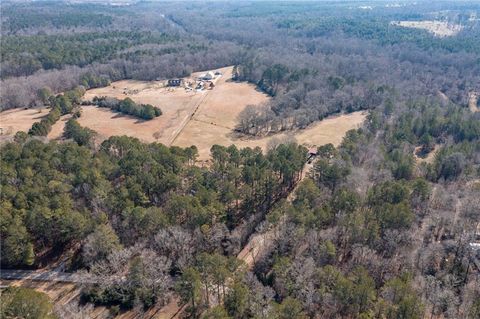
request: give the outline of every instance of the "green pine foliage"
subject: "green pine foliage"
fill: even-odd
[[[93,103],[99,107],[105,107],[124,114],[130,115],[146,120],[150,120],[163,114],[162,113],[161,109],[153,106],[149,104],[139,104],[135,103],[131,98],[127,98],[120,100],[114,98],[100,97],[94,97]]]

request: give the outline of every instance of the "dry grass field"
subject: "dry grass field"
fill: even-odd
[[[253,147],[260,146],[264,151],[273,139],[284,139],[287,134],[281,134],[260,138],[240,138],[233,130],[236,125],[238,115],[249,104],[257,105],[268,101],[269,97],[255,88],[253,84],[235,82],[231,80],[233,67],[219,69],[223,75],[217,80],[215,88],[210,91],[197,92],[187,91],[183,88],[169,89],[163,87],[161,82],[120,81],[113,83],[108,87],[90,90],[85,94],[85,100],[90,100],[97,96],[106,96],[120,98],[129,97],[139,103],[148,103],[160,107],[164,114],[158,118],[148,121],[139,120],[135,118],[92,106],[84,106],[79,123],[98,132],[101,140],[116,135],[124,135],[133,136],[147,142],[160,142],[167,145],[186,146],[196,145],[199,150],[199,160],[208,160],[212,144],[229,145],[234,144],[240,147]],[[363,121],[365,116],[361,111],[351,114],[332,117],[315,124],[304,130],[288,133],[295,137],[298,142],[310,146],[316,146],[328,143],[339,144],[347,130],[358,127]],[[191,76],[196,77],[199,72]]]
[[[184,87],[170,88],[164,87],[164,81],[153,81],[147,82],[128,80],[115,82],[106,87],[88,90],[83,99],[87,101],[91,100],[96,96],[106,96],[122,99],[129,97],[138,103],[147,103],[162,108],[163,114],[159,117],[147,121],[91,105],[82,106],[82,115],[78,120],[81,125],[95,130],[98,134],[98,140],[101,141],[111,136],[124,135],[136,137],[145,142],[159,142],[167,145],[186,146],[196,145],[199,150],[199,160],[205,160],[209,158],[211,145],[218,144],[226,146],[234,144],[240,147],[260,147],[265,150],[276,141],[293,137],[300,143],[309,147],[332,143],[336,145],[340,143],[346,131],[358,127],[364,120],[366,114],[359,112],[332,117],[311,125],[306,129],[259,138],[243,137],[234,132],[238,115],[249,104],[257,105],[268,101],[269,97],[256,89],[254,85],[243,82],[235,82],[231,80],[233,67],[218,69],[223,74],[215,80],[215,87],[211,90],[196,91],[192,90],[187,91]],[[0,113],[0,124],[5,136],[11,136],[19,130],[28,131],[32,124],[48,113],[45,108],[41,114],[35,109],[16,109]],[[66,122],[71,117],[67,114],[54,124],[51,131],[48,135],[49,139],[60,139]],[[193,73],[188,81],[202,73]]]
[[[68,115],[64,115],[53,125],[51,130],[47,136],[48,140],[56,140],[61,139],[64,132],[64,128],[67,121],[71,118],[71,114],[66,114]]]
[[[91,100],[96,96],[104,96],[122,99],[128,97],[138,103],[145,103],[160,107],[163,113],[160,117],[147,121],[113,112],[109,110],[90,106],[83,107],[83,113],[79,121],[81,125],[96,130],[102,139],[117,135],[126,135],[136,137],[145,142],[158,142],[169,145],[180,132],[200,104],[208,95],[216,90],[210,91],[205,90],[200,92],[194,91],[186,91],[183,87],[171,88],[164,87],[164,81],[153,81],[147,82],[127,80],[112,83],[109,87],[87,90],[83,100]],[[224,68],[219,71],[225,73],[231,72],[231,68]],[[201,75],[202,71],[192,74],[192,78]]]
[[[293,136],[297,142],[308,147],[323,145],[329,143],[337,145],[342,141],[343,137],[348,130],[359,127],[365,118],[364,112],[355,112],[325,119],[320,122],[314,124],[303,130],[298,130],[294,132],[284,133],[258,138],[240,138],[233,132],[229,129],[219,126],[193,120],[189,122],[177,139],[175,140],[174,145],[185,147],[192,145],[196,145],[199,151],[199,160],[207,160],[209,157],[210,149],[213,144],[217,144],[227,146],[234,144],[238,147],[254,147],[259,146],[265,151],[271,143],[274,143],[274,139],[280,140],[287,139]]]
[[[12,136],[19,131],[23,131],[28,132],[28,131],[34,123],[39,121],[48,114],[48,109],[45,108],[41,109],[22,109],[18,108],[0,112],[0,139],[7,139]]]
[[[462,30],[463,27],[461,25],[448,23],[443,21],[395,21],[391,24],[404,27],[421,29],[426,30],[434,35],[438,37],[442,37],[453,36]]]
[[[163,113],[160,117],[147,121],[140,120],[133,117],[113,112],[105,108],[100,108],[93,106],[83,106],[79,123],[83,126],[88,127],[98,132],[101,140],[116,135],[126,135],[136,137],[145,142],[159,142],[168,145],[179,145],[173,141],[189,139],[192,132],[184,130],[193,122],[205,122],[205,128],[210,130],[212,126],[219,125],[230,131],[235,125],[237,116],[247,105],[261,103],[269,100],[266,94],[257,91],[252,84],[232,82],[231,79],[233,67],[227,67],[218,70],[223,74],[216,82],[216,87],[212,90],[205,90],[200,92],[192,91],[187,91],[183,88],[165,88],[162,81],[145,82],[128,80],[115,82],[108,87],[90,90],[84,95],[84,100],[90,100],[97,96],[106,96],[122,99],[129,97],[138,103],[148,103],[161,108]],[[216,141],[208,139],[203,143],[213,145]],[[192,74],[192,78],[198,76],[201,72]],[[194,141],[198,141],[198,135]]]
[[[247,105],[257,105],[268,101],[269,97],[262,92],[257,90],[254,85],[244,82],[235,82],[231,80],[232,76],[232,68],[228,68],[224,70],[224,75],[218,80],[217,85],[208,95],[198,109],[193,118],[194,120],[207,123],[212,123],[232,129],[236,126],[239,113],[244,110]]]

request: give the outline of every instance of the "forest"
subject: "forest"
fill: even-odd
[[[480,3],[413,1],[392,7],[388,1],[316,2],[138,2],[124,7],[90,3],[2,2],[0,109],[47,106],[49,113],[28,132],[17,132],[13,141],[0,145],[0,224],[2,269],[41,269],[73,251],[64,269],[91,278],[82,285],[81,301],[75,309],[53,307],[42,295],[29,289],[9,288],[3,292],[1,316],[24,316],[23,300],[35,302],[39,318],[77,318],[86,304],[108,307],[112,316],[131,310],[141,317],[146,310],[177,300],[185,318],[237,319],[376,318],[480,318],[480,114],[467,108],[471,92],[480,92],[480,19]],[[348,132],[340,145],[319,145],[312,163],[306,147],[289,140],[268,149],[212,146],[210,165],[199,165],[196,145],[184,148],[153,143],[149,144],[128,136],[114,136],[96,144],[96,132],[79,124],[81,98],[88,88],[102,87],[121,79],[153,80],[187,76],[193,72],[234,65],[234,81],[249,81],[272,98],[265,104],[247,107],[239,116],[236,132],[248,138],[301,129],[335,114],[364,110],[368,115],[362,127]],[[147,120],[162,115],[160,108],[122,100],[99,97],[93,104]],[[392,21],[440,20],[463,26],[456,36],[437,37],[427,31],[391,25]],[[269,242],[250,267],[236,257],[255,233]],[[72,115],[65,126],[63,142],[45,140],[53,124],[66,114]]]

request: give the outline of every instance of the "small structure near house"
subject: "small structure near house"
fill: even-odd
[[[315,157],[317,156],[317,152],[318,152],[317,148],[313,147],[308,149],[308,157],[307,162],[310,164]]]
[[[182,79],[170,79],[167,81],[167,85],[170,87],[177,87],[181,85],[182,83]]]

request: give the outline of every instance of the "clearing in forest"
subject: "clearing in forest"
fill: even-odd
[[[422,147],[418,146],[415,148],[413,153],[415,161],[419,164],[422,163],[432,164],[434,162],[436,154],[440,150],[441,146],[440,144],[435,144],[434,148],[429,153],[424,156],[420,156],[418,155],[421,151]]]
[[[96,130],[103,139],[116,135],[123,135],[134,136],[145,142],[159,142],[170,146],[172,141],[191,117],[195,110],[208,93],[213,91],[207,90],[198,91],[193,89],[189,90],[182,87],[165,87],[165,81],[144,81],[124,80],[113,83],[107,87],[88,90],[83,99],[87,101],[91,100],[96,96],[103,96],[121,99],[130,98],[137,103],[150,104],[161,108],[163,114],[159,117],[146,121],[130,116],[117,113],[105,108],[99,108],[95,106],[82,106],[82,115],[78,120],[81,125]],[[196,77],[203,73],[199,72],[193,74],[186,82]],[[219,70],[221,74],[230,68],[224,68]]]
[[[165,81],[156,81],[146,82],[129,80],[114,82],[109,87],[87,90],[83,100],[91,100],[96,96],[104,96],[122,99],[128,97],[138,103],[145,103],[160,107],[163,113],[161,116],[148,121],[140,120],[133,117],[113,112],[109,109],[92,106],[83,106],[79,123],[98,132],[101,139],[116,135],[126,135],[136,137],[145,142],[158,142],[168,145],[182,145],[187,142],[188,146],[199,143],[206,146],[208,155],[210,147],[218,142],[209,136],[219,137],[216,130],[218,126],[230,133],[236,125],[236,119],[239,113],[249,104],[258,104],[268,101],[268,96],[257,90],[252,84],[231,81],[233,66],[215,70],[221,73],[214,81],[215,87],[211,90],[205,90],[186,89],[182,87],[164,87]],[[183,81],[191,81],[206,72],[198,72]],[[191,131],[192,121],[197,124]],[[199,134],[195,129],[200,126]],[[230,140],[229,145],[234,142]]]
[[[366,115],[362,112],[358,112],[331,117],[311,125],[306,129],[260,137],[248,137],[239,135],[234,129],[237,124],[238,115],[249,105],[258,105],[268,101],[269,97],[250,83],[232,81],[233,66],[217,69],[219,73],[213,81],[214,87],[210,90],[187,89],[181,86],[175,87],[165,87],[165,81],[142,81],[126,80],[115,82],[106,87],[88,90],[84,97],[84,101],[90,101],[96,96],[104,96],[122,99],[129,97],[137,103],[149,104],[160,107],[163,113],[161,116],[147,121],[92,105],[82,105],[82,116],[77,120],[81,125],[97,131],[99,142],[111,136],[125,135],[135,137],[145,142],[155,142],[184,147],[195,145],[199,151],[199,160],[209,160],[211,146],[215,144],[226,146],[234,144],[240,147],[261,147],[264,151],[273,143],[294,137],[296,141],[309,147],[322,145],[328,143],[339,144],[347,131],[360,126]],[[10,137],[19,130],[28,131],[34,122],[40,121],[47,113],[47,109],[39,113],[39,109],[16,109],[0,113],[0,128]],[[52,139],[61,139],[66,121],[72,116],[66,115],[54,124],[47,138]],[[187,78],[183,82],[191,82],[206,72],[198,72]]]
[[[479,94],[475,92],[471,92],[469,95],[469,100],[468,105],[469,103],[469,108],[473,113],[478,112],[480,111],[479,107],[478,106],[478,99],[480,98],[480,94]]]
[[[306,129],[284,134],[278,134],[261,138],[241,137],[234,131],[238,116],[248,105],[256,105],[267,102],[270,97],[256,89],[254,85],[244,82],[236,82],[231,80],[233,67],[228,67],[217,70],[222,74],[216,81],[214,89],[199,91],[187,90],[182,87],[168,88],[163,87],[164,81],[143,82],[139,81],[123,81],[115,82],[107,87],[87,91],[84,100],[90,100],[97,96],[107,96],[121,99],[129,97],[138,103],[147,103],[161,108],[163,113],[160,117],[147,121],[140,120],[136,118],[113,112],[109,109],[92,106],[83,106],[79,123],[98,132],[101,139],[116,135],[124,135],[133,136],[147,142],[159,142],[168,145],[187,147],[193,145],[197,146],[200,160],[207,160],[210,155],[210,149],[212,145],[217,144],[227,146],[234,144],[240,147],[254,147],[258,146],[265,150],[273,139],[281,140],[293,135],[299,143],[309,146],[318,146],[328,143],[339,144],[346,131],[357,127],[363,122],[365,115],[360,112],[332,117],[311,125]],[[193,73],[187,81],[198,76],[204,72]]]
[[[390,24],[404,27],[421,29],[426,30],[434,35],[438,37],[444,37],[453,36],[457,34],[461,31],[463,27],[462,25],[454,24],[443,21],[394,21]]]
[[[43,117],[47,115],[49,110],[45,108],[41,109],[39,108],[23,109],[17,108],[0,112],[0,140],[5,140],[10,138],[15,135],[15,133],[19,131],[23,131],[28,132],[32,125],[36,122],[40,121]]]
[[[192,145],[196,145],[199,152],[199,160],[207,160],[210,155],[210,149],[213,144],[217,144],[227,146],[234,144],[239,148],[250,147],[261,147],[264,151],[276,141],[289,140],[291,136],[300,144],[310,147],[323,145],[329,143],[337,145],[341,142],[345,134],[348,130],[357,128],[361,125],[365,118],[364,112],[354,112],[324,119],[311,125],[307,128],[286,133],[281,133],[264,137],[255,138],[247,137],[239,137],[236,133],[229,129],[220,126],[194,120],[190,121],[174,143],[174,145],[185,147]]]

